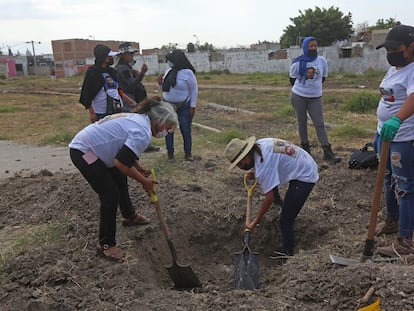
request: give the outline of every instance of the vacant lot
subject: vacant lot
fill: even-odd
[[[124,264],[113,264],[95,256],[98,222],[98,199],[79,173],[53,172],[34,168],[31,175],[17,175],[0,181],[0,260],[2,310],[356,310],[380,297],[382,310],[414,310],[412,267],[404,261],[375,263],[368,261],[353,266],[343,267],[332,264],[328,255],[333,254],[357,259],[361,256],[365,242],[376,171],[348,169],[347,161],[352,150],[373,139],[375,128],[375,110],[360,114],[342,110],[351,95],[362,91],[376,94],[376,88],[381,79],[380,75],[330,77],[325,87],[325,116],[334,149],[344,160],[335,166],[324,162],[314,132],[310,129],[315,158],[319,165],[320,179],[297,220],[296,229],[296,255],[281,267],[273,255],[280,245],[278,223],[279,207],[274,205],[252,235],[251,246],[260,256],[260,290],[254,292],[233,290],[233,253],[241,250],[243,243],[243,226],[247,195],[243,182],[243,172],[236,169],[229,172],[223,154],[225,144],[234,136],[275,136],[298,143],[295,118],[289,104],[289,90],[286,77],[267,75],[236,76],[199,74],[200,100],[194,126],[194,150],[197,160],[191,163],[179,161],[168,163],[164,151],[145,155],[141,161],[144,166],[155,168],[160,183],[157,192],[178,253],[178,262],[189,263],[203,284],[201,289],[190,291],[175,291],[164,265],[171,265],[172,259],[151,203],[138,184],[130,181],[130,191],[133,202],[138,210],[152,219],[152,224],[141,228],[125,228],[118,222],[117,240],[121,248],[127,251],[128,259]],[[77,102],[81,77],[66,79],[22,79],[0,82],[0,139],[32,144],[65,146],[74,134],[89,122],[87,114]],[[253,195],[253,213],[259,207],[263,195],[258,188]],[[152,77],[146,77],[146,84],[150,94],[158,94]],[[359,301],[372,287],[374,291],[367,303]],[[377,245],[387,244],[393,237],[377,238]],[[154,144],[163,147],[163,140],[154,140]],[[181,142],[178,138],[176,150],[180,150]]]

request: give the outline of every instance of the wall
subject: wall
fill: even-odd
[[[268,55],[273,51],[253,51],[249,50],[235,51],[224,51],[218,52],[223,57],[214,57],[208,52],[185,53],[198,72],[222,71],[227,70],[231,73],[254,73],[258,72],[269,73],[288,73],[291,61],[303,52],[300,48],[294,47],[287,50],[287,59],[274,59]],[[386,59],[386,49],[376,50],[373,46],[365,45],[362,49],[362,57],[340,58],[341,50],[337,47],[321,47],[318,49],[319,55],[324,56],[327,60],[330,74],[339,73],[353,73],[360,74],[369,70],[382,71],[386,71],[389,66]],[[164,60],[164,56],[159,54],[154,54],[150,55],[135,55],[136,65],[133,67],[139,70],[144,61],[149,67],[148,74],[156,74],[163,73],[168,67]]]

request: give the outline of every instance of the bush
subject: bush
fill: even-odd
[[[378,105],[379,100],[378,95],[375,95],[371,93],[365,92],[358,92],[360,93],[353,94],[345,105],[344,110],[353,112],[358,113],[366,113],[376,109]]]

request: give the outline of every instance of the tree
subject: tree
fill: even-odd
[[[286,48],[292,45],[299,45],[304,38],[308,36],[316,36],[319,46],[328,46],[339,40],[349,39],[353,33],[352,16],[350,12],[346,15],[339,11],[339,9],[332,6],[328,10],[315,7],[316,10],[308,9],[303,12],[299,10],[300,15],[290,19],[294,25],[287,26],[280,40],[281,47]]]
[[[395,18],[388,18],[385,22],[384,19],[378,19],[375,26],[373,26],[369,27],[370,30],[387,29],[393,28],[396,25],[401,24],[400,22],[395,20]]]

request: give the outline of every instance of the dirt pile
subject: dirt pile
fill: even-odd
[[[330,263],[329,253],[359,259],[364,245],[376,172],[368,170],[356,171],[348,170],[346,160],[334,166],[320,165],[320,180],[297,220],[296,229],[296,255],[281,267],[273,257],[280,244],[278,225],[279,206],[270,210],[252,235],[251,248],[260,254],[261,288],[257,292],[232,290],[233,253],[241,250],[243,243],[242,229],[247,198],[241,171],[228,172],[224,160],[218,157],[210,157],[190,163],[183,168],[187,181],[180,183],[159,178],[158,197],[176,246],[180,263],[189,263],[203,284],[201,289],[190,291],[175,291],[164,265],[171,265],[171,256],[149,199],[135,182],[130,181],[130,193],[137,210],[152,219],[152,224],[141,228],[124,228],[118,220],[117,244],[129,255],[124,264],[114,264],[95,256],[98,224],[98,198],[78,173],[39,170],[28,176],[17,176],[0,181],[0,239],[2,256],[10,256],[10,241],[23,232],[26,239],[38,239],[38,246],[24,252],[14,249],[13,259],[5,266],[0,291],[1,310],[358,310],[359,301],[372,286],[376,288],[370,302],[380,296],[382,310],[414,310],[414,281],[411,277],[412,267],[401,262],[391,263],[378,263],[366,262],[344,268]],[[253,195],[254,213],[263,197],[259,188]],[[46,236],[41,232],[54,232],[63,239]],[[390,241],[390,237],[377,239],[379,246]]]

